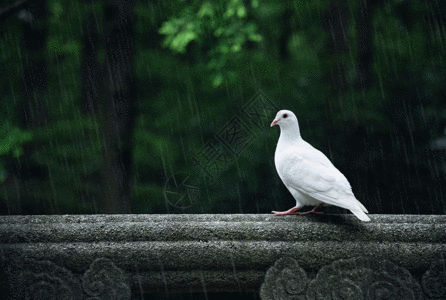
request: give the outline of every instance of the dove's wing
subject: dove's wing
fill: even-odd
[[[357,209],[359,201],[355,198],[350,185],[344,175],[332,165],[326,156],[316,149],[309,149],[306,147],[290,147],[281,153],[279,161],[277,161],[278,171],[285,185],[293,188],[307,195],[325,203],[348,209]],[[362,204],[358,207],[363,208]]]

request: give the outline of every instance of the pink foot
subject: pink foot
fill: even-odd
[[[324,204],[322,203],[316,206],[310,211],[301,213],[302,214],[307,214],[312,213],[319,214],[323,214],[323,212],[319,212],[317,210]]]
[[[286,211],[282,212],[272,211],[273,214],[281,216],[279,215],[299,215],[303,213],[299,212],[296,211],[302,207],[296,208],[298,207],[294,207]]]
[[[281,212],[273,211],[271,212],[278,216],[283,215],[302,215],[311,213],[322,214],[323,214],[322,212],[318,212],[319,207],[323,205],[323,203],[321,203],[313,208],[311,211],[305,212],[298,212],[296,211],[303,207],[294,207],[290,209],[287,211]]]

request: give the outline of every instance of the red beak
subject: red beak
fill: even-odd
[[[277,124],[280,120],[281,119],[277,119],[273,120],[273,121],[270,126],[271,127]]]

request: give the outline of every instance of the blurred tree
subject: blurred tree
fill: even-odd
[[[357,84],[361,90],[365,91],[372,85],[371,71],[373,55],[372,42],[372,25],[371,23],[373,18],[371,5],[370,0],[362,0],[359,4],[359,9],[357,25],[358,43],[357,75]]]
[[[48,91],[48,67],[44,53],[46,48],[47,34],[47,22],[48,12],[46,6],[46,0],[39,0],[33,2],[30,6],[20,12],[19,17],[22,21],[23,26],[24,64],[23,76],[22,78],[24,95],[22,99],[21,112],[21,127],[28,129],[34,129],[42,127],[49,122],[48,117],[47,97]]]
[[[100,89],[103,77],[100,74],[100,69],[98,57],[99,46],[99,34],[97,28],[98,21],[94,12],[91,12],[83,21],[83,43],[81,69],[83,113],[96,115],[98,114]]]
[[[17,120],[16,124],[25,129],[31,130],[35,130],[43,127],[50,122],[48,111],[48,67],[45,54],[47,39],[47,22],[48,14],[46,0],[41,0],[28,3],[26,7],[20,4],[15,7],[25,7],[19,12],[18,16],[21,21],[23,29],[23,56],[21,62],[24,66],[21,77],[22,81],[22,96],[20,102]],[[14,184],[19,191],[28,189],[30,179],[38,177],[44,178],[47,173],[44,165],[37,163],[30,158],[39,146],[37,142],[23,144],[23,155],[17,155],[15,159],[10,161],[10,177],[8,182]],[[22,214],[20,192],[17,197],[10,197],[8,203],[9,212],[13,214]],[[53,214],[58,212],[57,204],[53,202],[49,205]]]
[[[133,68],[134,45],[133,26],[133,13],[135,1],[110,0],[105,3],[104,15],[105,19],[105,89],[103,113],[104,118],[103,133],[103,170],[104,200],[100,209],[105,213],[130,213],[131,191],[130,187],[132,175],[133,141],[134,128],[136,113]]]
[[[323,29],[327,31],[329,38],[325,41],[326,43],[325,50],[322,57],[326,70],[325,75],[327,79],[327,82],[332,92],[332,96],[337,96],[341,93],[345,92],[348,87],[347,74],[348,69],[347,62],[351,49],[346,34],[346,29],[350,18],[346,3],[333,0],[330,0],[328,9],[324,14],[321,20]],[[327,101],[331,101],[328,98]]]
[[[288,44],[291,37],[293,28],[292,26],[293,10],[290,8],[285,8],[285,9],[281,16],[281,21],[282,19],[281,25],[282,25],[279,42],[279,52],[280,58],[283,62],[289,58]]]

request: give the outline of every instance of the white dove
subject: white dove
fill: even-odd
[[[371,219],[364,213],[368,213],[367,209],[355,198],[350,185],[346,178],[331,162],[324,154],[302,139],[297,119],[294,113],[288,110],[280,110],[270,126],[279,125],[281,131],[275,154],[275,164],[277,172],[279,176],[296,201],[296,206],[287,211],[281,212],[272,211],[276,215],[318,213],[317,210],[322,204],[333,205],[350,210],[360,220],[368,222]],[[316,205],[311,211],[302,213],[297,211],[306,205]]]

